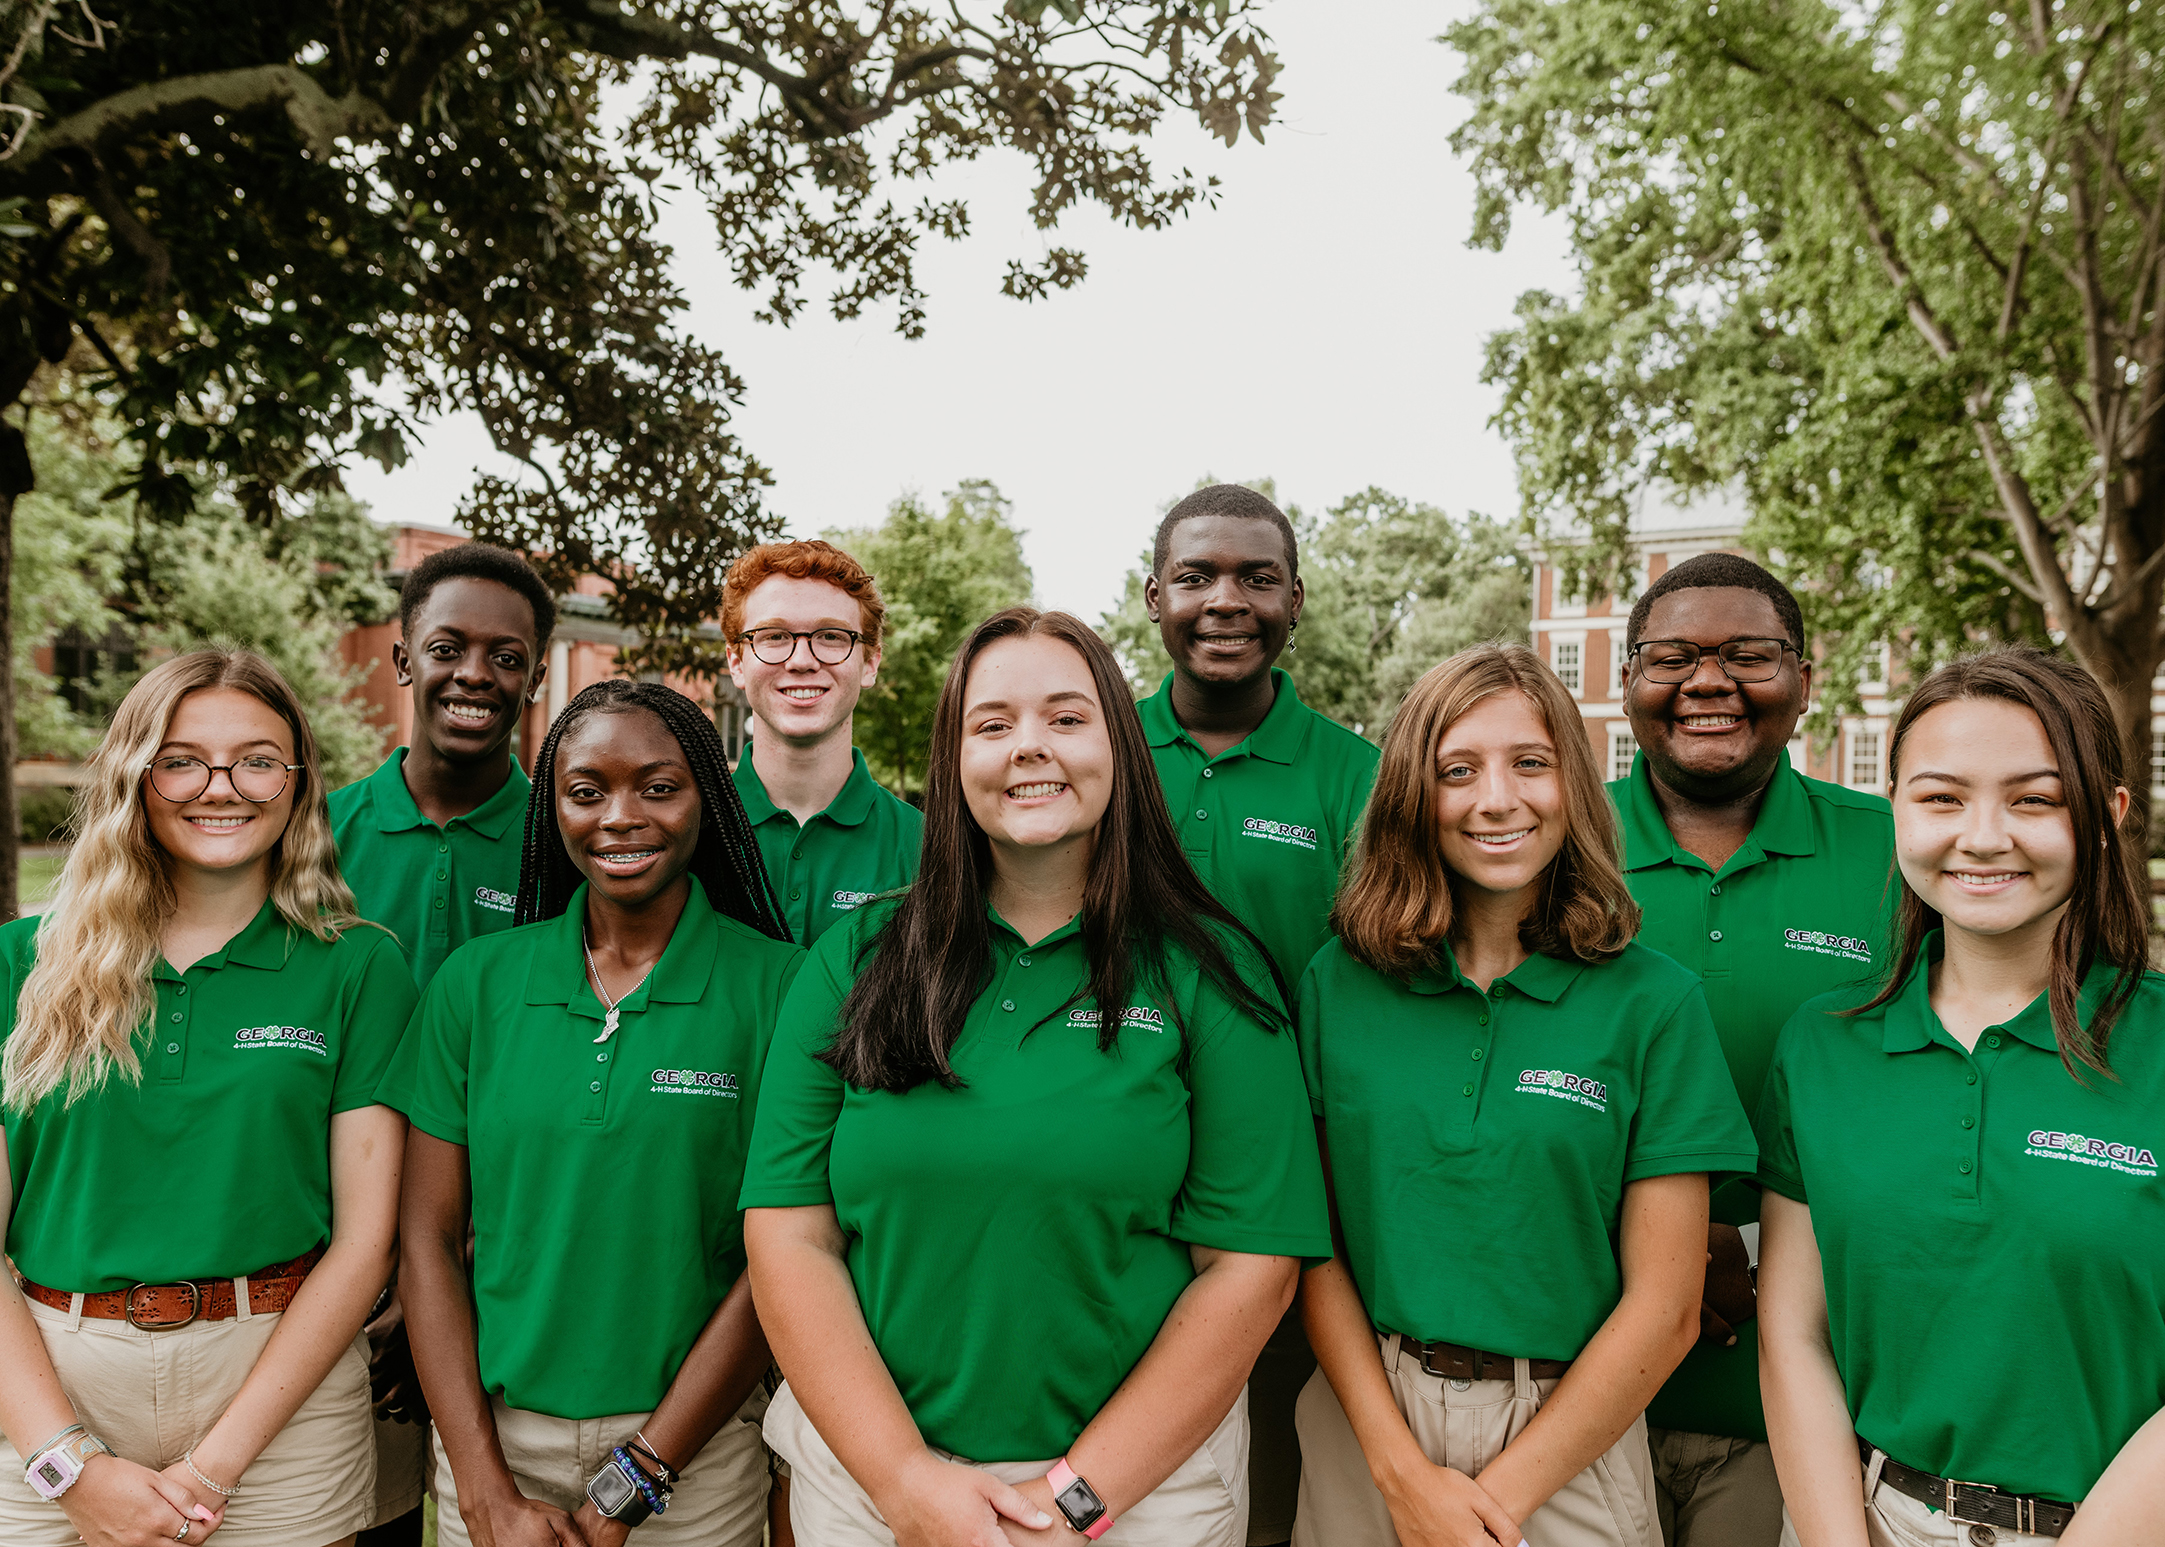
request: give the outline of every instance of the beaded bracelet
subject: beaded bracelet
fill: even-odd
[[[205,1487],[224,1498],[230,1499],[239,1495],[239,1486],[227,1487],[208,1478],[192,1461],[192,1447],[183,1457],[184,1464],[194,1479]]]
[[[634,1482],[654,1515],[660,1515],[666,1511],[670,1496],[667,1486],[657,1489],[655,1482],[624,1446],[614,1447],[612,1454]]]

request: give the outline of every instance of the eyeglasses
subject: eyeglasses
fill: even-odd
[[[738,636],[739,642],[748,644],[753,654],[762,662],[772,665],[785,665],[795,654],[797,640],[808,640],[813,659],[822,664],[839,664],[848,659],[862,638],[858,631],[830,628],[811,631],[793,631],[777,628],[748,630]]]
[[[305,765],[288,765],[269,757],[242,757],[231,765],[211,765],[192,757],[159,758],[148,765],[149,782],[158,795],[172,804],[183,804],[199,798],[209,787],[213,773],[225,772],[235,795],[254,804],[263,804],[275,800],[285,791],[293,772],[301,770]]]
[[[1670,685],[1686,683],[1696,674],[1703,656],[1713,654],[1720,669],[1736,683],[1768,681],[1778,675],[1783,663],[1783,651],[1796,652],[1796,647],[1787,641],[1769,638],[1748,638],[1729,640],[1710,652],[1695,643],[1681,640],[1641,641],[1634,650],[1637,671],[1650,681]]]

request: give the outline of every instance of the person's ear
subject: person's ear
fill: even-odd
[[[2115,786],[2111,799],[2113,814],[2112,828],[2117,831],[2125,821],[2132,804],[2131,792],[2125,786]]]
[[[883,659],[883,651],[877,647],[860,646],[864,662],[861,687],[868,688],[876,685],[879,669]]]
[[[1147,616],[1152,623],[1158,623],[1162,621],[1160,614],[1161,594],[1157,576],[1153,573],[1146,576],[1144,587],[1144,599]]]
[[[410,687],[414,684],[410,655],[403,639],[395,639],[391,645],[391,660],[397,685],[403,687]]]
[[[544,654],[537,652],[536,663],[525,694],[525,702],[529,705],[539,703],[548,674],[548,662]]]

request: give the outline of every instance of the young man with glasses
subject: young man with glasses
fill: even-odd
[[[1800,609],[1789,590],[1758,564],[1734,554],[1696,556],[1662,574],[1637,600],[1627,624],[1625,698],[1639,753],[1629,776],[1609,786],[1621,818],[1627,884],[1645,912],[1639,941],[1700,973],[1733,1079],[1747,1111],[1756,1110],[1777,1035],[1794,1010],[1814,996],[1872,977],[1885,966],[1893,827],[1888,799],[1806,777],[1789,764],[1786,749],[1808,704],[1811,678]],[[1758,1194],[1734,1179],[1714,1192],[1702,1338],[1646,1412],[1663,1529],[1670,1547],[1775,1547],[1782,1533],[1782,1505],[1760,1403],[1753,1282]]]
[[[877,895],[905,886],[916,876],[922,816],[874,780],[852,738],[854,710],[863,691],[877,679],[884,605],[871,575],[847,553],[822,540],[760,544],[736,561],[725,582],[723,624],[732,679],[748,700],[754,723],[751,743],[737,762],[734,778],[784,915],[798,943],[810,947],[824,931]]]

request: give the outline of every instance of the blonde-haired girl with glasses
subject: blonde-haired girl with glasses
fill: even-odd
[[[5,1247],[21,1279],[0,1284],[0,1539],[15,1547],[146,1547],[161,1541],[313,1547],[348,1542],[373,1510],[373,1451],[363,1321],[392,1268],[405,1121],[373,1098],[416,995],[394,940],[359,923],[335,861],[316,744],[292,688],[257,654],[206,648],[162,663],[130,690],[92,764],[75,819],[79,836],[48,914],[0,927],[0,1134],[5,1136]]]

